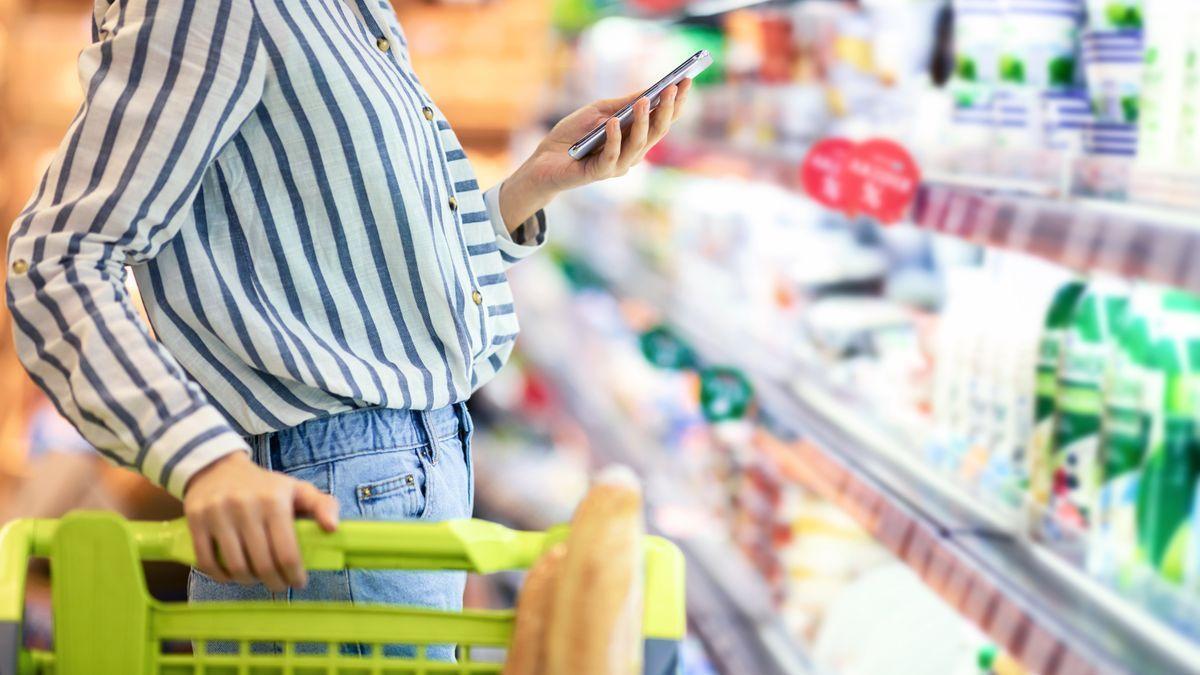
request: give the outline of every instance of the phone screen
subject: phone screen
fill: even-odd
[[[650,98],[652,110],[658,106],[661,93],[667,88],[688,78],[692,78],[702,72],[712,64],[712,58],[707,50],[700,50],[690,57],[620,110],[613,116],[620,120],[622,129],[626,129],[631,122],[633,106],[639,99]],[[605,129],[606,119],[585,135],[568,150],[568,154],[576,160],[581,160],[603,145],[607,139],[607,134]]]

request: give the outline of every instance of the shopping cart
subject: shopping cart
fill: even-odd
[[[58,520],[20,520],[0,529],[0,675],[489,675],[501,672],[498,654],[508,644],[515,620],[513,611],[471,610],[456,613],[404,607],[323,602],[258,602],[164,603],[149,597],[142,570],[142,561],[195,562],[190,537],[185,522],[130,522],[109,513],[79,512]],[[297,532],[306,565],[310,570],[365,569],[464,570],[482,574],[529,567],[549,545],[566,537],[565,527],[545,533],[516,531],[476,519],[440,523],[344,521],[335,533],[322,533],[312,521],[298,522]],[[679,644],[685,633],[684,564],[679,550],[662,538],[646,537],[644,546],[646,563],[644,628],[647,675],[672,675],[678,671]],[[50,558],[54,650],[28,650],[22,647],[21,627],[26,569],[31,556]],[[429,644],[459,644],[458,663],[434,662],[425,657]],[[227,644],[226,654],[202,647],[188,654],[187,645]],[[409,645],[409,657],[397,657],[384,645]],[[359,646],[349,655],[347,645]]]

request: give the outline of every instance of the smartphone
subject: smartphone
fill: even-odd
[[[619,120],[623,131],[628,129],[632,122],[634,103],[644,98],[650,99],[651,111],[658,106],[661,94],[665,89],[686,79],[693,78],[709,67],[713,61],[711,56],[707,50],[700,50],[690,57],[614,115]],[[607,122],[607,118],[569,148],[568,155],[577,160],[581,160],[605,144],[607,137],[605,126]]]

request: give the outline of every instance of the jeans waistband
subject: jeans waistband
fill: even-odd
[[[357,455],[422,447],[434,441],[445,440],[471,431],[471,421],[464,402],[431,411],[421,411],[381,408],[366,408],[309,420],[291,428],[250,437],[249,441],[256,463],[270,469],[285,471]]]

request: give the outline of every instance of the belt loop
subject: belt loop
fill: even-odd
[[[459,402],[454,404],[455,411],[458,422],[460,438],[464,443],[473,430],[472,422],[466,402]]]
[[[283,463],[281,453],[281,444],[278,432],[271,432],[266,440],[269,448],[268,457],[268,464],[267,468],[273,470],[282,470]]]
[[[424,436],[424,446],[427,453],[427,457],[431,464],[436,465],[438,461],[438,442],[437,435],[433,430],[429,418],[429,412],[422,410],[416,410],[412,412],[417,417],[418,428]]]

